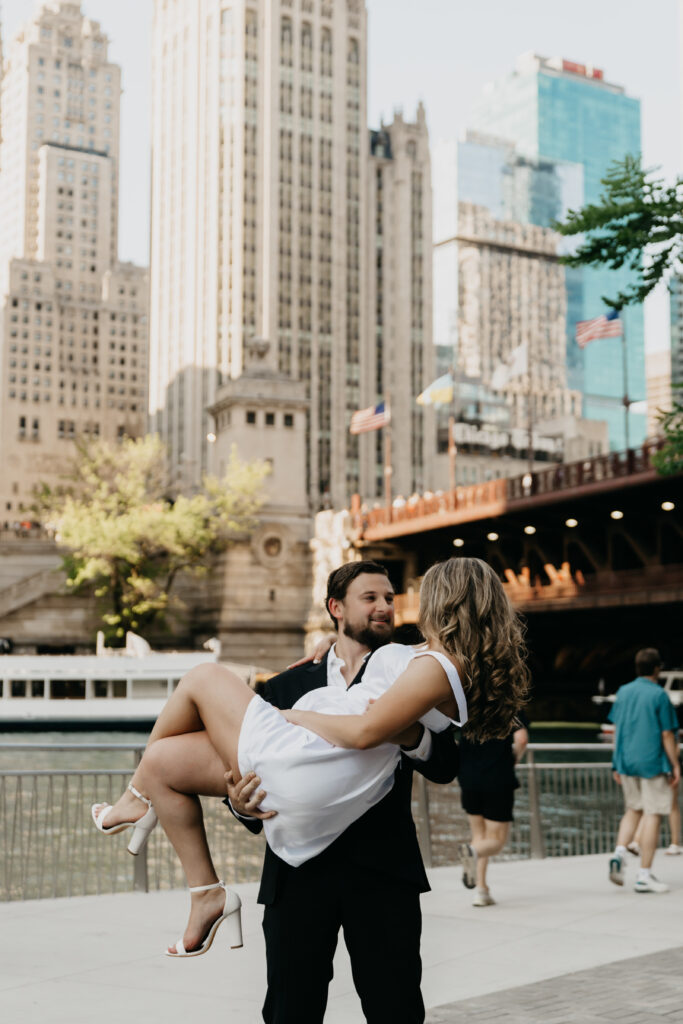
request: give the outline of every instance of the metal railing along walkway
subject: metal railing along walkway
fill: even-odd
[[[5,760],[15,752],[91,752],[98,762],[115,753],[130,755],[129,767],[0,769],[0,901],[124,891],[175,888],[184,884],[179,863],[161,828],[155,830],[144,853],[135,859],[127,855],[125,834],[105,839],[91,826],[90,807],[94,802],[114,802],[126,784],[144,748],[125,744],[54,744],[48,748],[25,744],[2,743],[0,753]],[[620,789],[613,783],[610,762],[611,746],[592,744],[530,744],[525,760],[517,769],[520,784],[515,803],[515,820],[504,858],[557,856],[609,852],[613,847],[622,807]],[[456,844],[468,835],[467,818],[461,808],[458,783],[443,786],[427,783],[416,773],[414,792],[414,813],[424,859],[428,866],[445,866],[457,860]],[[254,837],[235,820],[218,799],[202,799],[210,845],[221,871],[234,882],[256,881],[259,877],[263,853],[263,837]]]

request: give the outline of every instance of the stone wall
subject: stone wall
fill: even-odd
[[[305,627],[311,604],[311,582],[310,519],[293,517],[287,522],[262,522],[252,537],[238,543],[217,559],[205,578],[180,577],[173,592],[179,601],[163,625],[146,632],[145,637],[156,648],[197,648],[209,637],[218,636],[222,643],[222,659],[280,670],[304,654]],[[11,638],[16,653],[32,653],[42,649],[84,652],[94,650],[96,630],[100,627],[97,602],[93,596],[68,594],[57,578],[45,593],[27,601],[21,597],[22,579],[27,592],[36,586],[36,578],[59,565],[61,557],[54,545],[17,541],[11,554],[7,545],[0,545],[0,608],[3,594],[18,595],[14,609],[0,616],[0,637]]]

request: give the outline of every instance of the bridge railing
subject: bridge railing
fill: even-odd
[[[5,762],[13,751],[92,751],[99,762],[107,752],[128,750],[132,758],[129,768],[0,770],[0,901],[180,887],[184,884],[180,865],[161,828],[155,830],[144,853],[135,859],[126,854],[126,835],[107,838],[95,832],[90,815],[91,803],[114,801],[128,781],[142,748],[134,745],[72,744],[41,748],[35,745],[0,744],[0,754]],[[609,759],[612,747],[594,744],[530,744],[525,761],[516,769],[521,784],[515,800],[515,820],[504,857],[515,858],[607,853],[612,849],[622,808],[620,789],[613,783]],[[428,866],[451,865],[457,858],[457,843],[468,836],[467,818],[461,807],[458,783],[443,786],[426,783],[422,776],[415,775],[414,812],[423,855]],[[221,871],[234,883],[258,880],[264,848],[263,838],[253,836],[234,819],[218,799],[202,800],[210,845]]]
[[[352,504],[352,515],[355,529],[362,533],[370,528],[415,520],[454,511],[477,509],[484,514],[496,514],[496,508],[502,512],[507,504],[537,496],[575,489],[582,486],[625,477],[646,472],[652,468],[652,457],[663,445],[663,439],[646,442],[638,448],[595,456],[570,463],[552,464],[545,468],[517,476],[457,487],[452,491],[428,492],[405,499],[396,498],[391,508],[384,506],[365,510],[357,497]]]

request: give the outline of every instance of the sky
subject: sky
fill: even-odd
[[[510,72],[518,55],[530,50],[545,56],[557,56],[603,68],[606,80],[625,86],[627,93],[641,100],[643,155],[647,166],[661,166],[666,177],[674,177],[682,168],[681,144],[679,0],[564,0],[418,0],[368,0],[368,116],[371,127],[391,118],[396,108],[412,119],[419,99],[425,103],[432,142],[463,135],[471,111],[485,83]],[[153,0],[81,0],[83,13],[100,22],[110,39],[110,59],[122,66],[120,258],[146,264],[149,250],[150,132],[150,65]],[[662,290],[646,306],[646,345],[651,350],[668,347],[667,296]],[[32,9],[40,8],[41,0],[2,0],[0,15],[4,49]]]

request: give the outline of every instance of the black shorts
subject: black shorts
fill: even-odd
[[[507,787],[500,789],[490,789],[473,786],[461,788],[461,798],[463,810],[468,814],[481,816],[491,821],[504,822],[513,822],[514,789]]]

